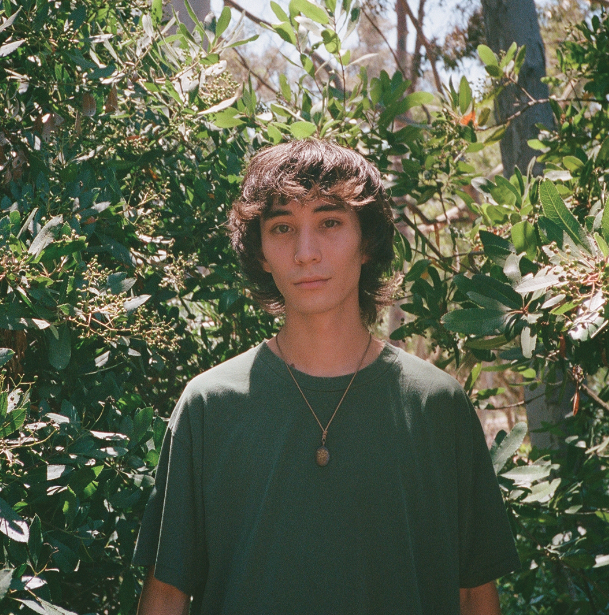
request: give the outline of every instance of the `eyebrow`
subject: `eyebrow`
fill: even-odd
[[[343,203],[324,203],[315,207],[313,211],[315,213],[324,212],[345,211],[347,208]],[[274,208],[266,212],[262,215],[262,219],[268,220],[284,216],[291,216],[293,215],[291,210],[286,208],[278,207],[279,208]]]

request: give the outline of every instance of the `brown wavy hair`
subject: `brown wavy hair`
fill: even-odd
[[[278,290],[270,273],[263,270],[261,263],[261,219],[274,205],[281,206],[295,200],[303,202],[319,198],[348,205],[356,212],[361,226],[363,250],[369,259],[362,266],[359,287],[359,302],[362,319],[367,326],[377,321],[379,309],[391,303],[397,284],[396,276],[391,276],[391,265],[394,257],[393,246],[394,225],[391,206],[378,169],[357,152],[328,141],[313,139],[306,139],[264,148],[253,157],[247,169],[241,189],[241,198],[233,204],[229,217],[231,241],[255,299],[271,314],[281,314],[284,310],[284,299]]]

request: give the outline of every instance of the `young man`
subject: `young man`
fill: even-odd
[[[172,415],[151,497],[138,540],[134,562],[150,567],[140,602],[139,615],[187,613],[192,595],[195,615],[400,615],[498,615],[499,606],[494,579],[517,568],[519,563],[480,424],[462,388],[440,369],[372,337],[368,329],[391,296],[394,284],[386,275],[393,259],[391,209],[377,170],[357,153],[328,142],[305,139],[265,149],[253,157],[231,216],[232,239],[255,297],[271,312],[284,314],[284,325],[275,338],[195,378],[187,387]]]

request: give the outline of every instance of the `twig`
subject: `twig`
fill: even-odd
[[[362,12],[374,29],[384,41],[391,53],[393,57],[397,67],[400,71],[405,78],[406,76],[406,69],[401,64],[398,57],[385,35],[372,18],[364,8],[362,8]]]
[[[429,42],[422,31],[422,27],[418,19],[414,15],[408,4],[407,0],[399,0],[406,12],[409,18],[413,24],[422,43],[426,50],[431,66],[436,88],[440,93],[442,90],[442,83],[436,68],[436,57],[431,44]]]
[[[248,72],[254,76],[262,85],[271,91],[276,95],[278,95],[278,91],[271,85],[260,75],[253,70],[249,65],[245,58],[241,55],[237,49],[233,49],[238,58],[240,62]]]
[[[326,60],[316,52],[310,52],[309,50],[310,57],[319,67],[323,67],[328,76],[333,83],[334,87],[344,92],[344,90],[339,77],[335,69],[331,67],[327,68],[328,61]],[[260,26],[265,26],[272,29],[272,24],[268,21],[258,17],[244,8],[234,0],[225,0],[225,5],[230,7],[242,13],[250,20]]]
[[[403,213],[398,220],[405,222],[407,226],[408,226],[414,230],[415,234],[419,236],[427,246],[438,258],[442,262],[446,262],[455,275],[460,272],[450,263],[451,257],[444,256],[441,252],[429,239],[429,238],[422,233],[416,224],[416,223],[411,220]]]

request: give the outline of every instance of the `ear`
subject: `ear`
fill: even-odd
[[[370,256],[368,252],[368,246],[367,242],[362,242],[361,249],[361,265],[367,264],[366,263],[370,261]]]

